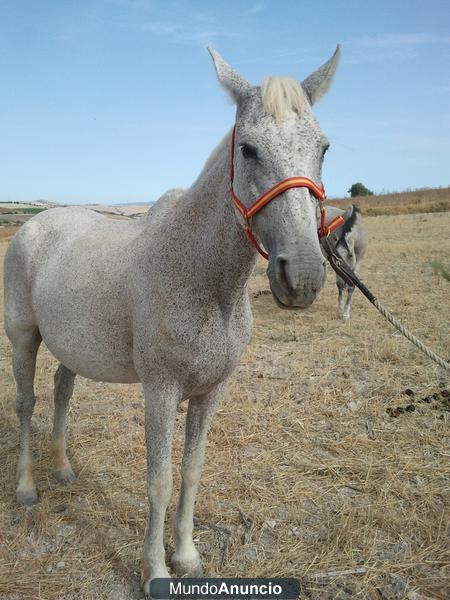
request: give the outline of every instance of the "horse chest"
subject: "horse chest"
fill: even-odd
[[[192,353],[189,360],[186,364],[186,371],[189,375],[186,382],[188,388],[194,391],[206,389],[226,379],[236,367],[249,340],[250,324],[243,323],[239,326],[234,322],[217,325],[209,331],[203,331],[199,334],[198,339],[191,347]]]
[[[202,393],[223,380],[234,370],[249,340],[251,327],[251,316],[250,307],[245,305],[236,308],[227,315],[220,311],[210,310],[204,315],[190,313],[178,314],[176,321],[166,315],[158,320],[153,330],[153,341],[148,347],[157,351],[148,354],[153,354],[159,367],[172,372],[183,386],[187,394]]]

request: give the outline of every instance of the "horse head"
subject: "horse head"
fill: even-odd
[[[265,79],[261,86],[252,86],[214,51],[210,50],[220,83],[227,90],[237,107],[231,164],[233,196],[242,204],[241,215],[275,185],[287,181],[308,181],[308,187],[300,183],[283,191],[256,213],[247,225],[264,246],[268,256],[268,276],[273,296],[280,307],[292,309],[307,308],[315,299],[324,283],[326,270],[317,232],[317,199],[319,192],[313,193],[314,186],[321,190],[321,175],[323,159],[329,143],[312,112],[312,106],[329,88],[339,60],[339,46],[328,61],[301,83],[286,77],[272,77]]]

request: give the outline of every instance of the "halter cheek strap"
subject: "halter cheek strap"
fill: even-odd
[[[326,197],[323,185],[319,187],[310,179],[306,177],[293,177],[285,179],[275,185],[263,194],[247,209],[235,193],[234,190],[234,164],[235,142],[235,133],[236,129],[234,126],[232,134],[231,149],[230,172],[230,194],[233,203],[242,216],[245,222],[245,232],[250,241],[260,254],[267,260],[269,255],[261,248],[252,231],[252,218],[265,206],[275,198],[287,190],[292,188],[307,187],[318,201],[321,214],[320,221],[320,227],[318,231],[319,237],[323,237],[328,235],[344,223],[344,219],[339,216],[334,219],[326,226],[325,223],[325,210],[322,203]]]

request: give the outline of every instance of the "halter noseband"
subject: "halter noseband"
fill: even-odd
[[[252,231],[252,218],[256,214],[266,205],[272,200],[287,190],[293,188],[304,187],[308,188],[319,202],[319,206],[321,214],[320,221],[320,227],[318,231],[319,238],[326,236],[344,223],[344,219],[339,216],[332,220],[327,227],[325,224],[325,210],[322,203],[326,196],[323,184],[319,187],[310,179],[306,177],[292,177],[283,180],[268,190],[263,194],[247,209],[235,193],[233,185],[234,181],[234,165],[235,133],[236,129],[234,126],[232,134],[231,149],[230,172],[230,192],[232,201],[244,219],[245,223],[245,232],[250,241],[260,254],[267,260],[269,255],[261,248]]]

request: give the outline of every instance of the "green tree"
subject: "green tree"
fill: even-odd
[[[360,196],[369,196],[373,195],[373,192],[364,186],[361,182],[357,182],[352,185],[348,192],[351,196],[351,197]]]

